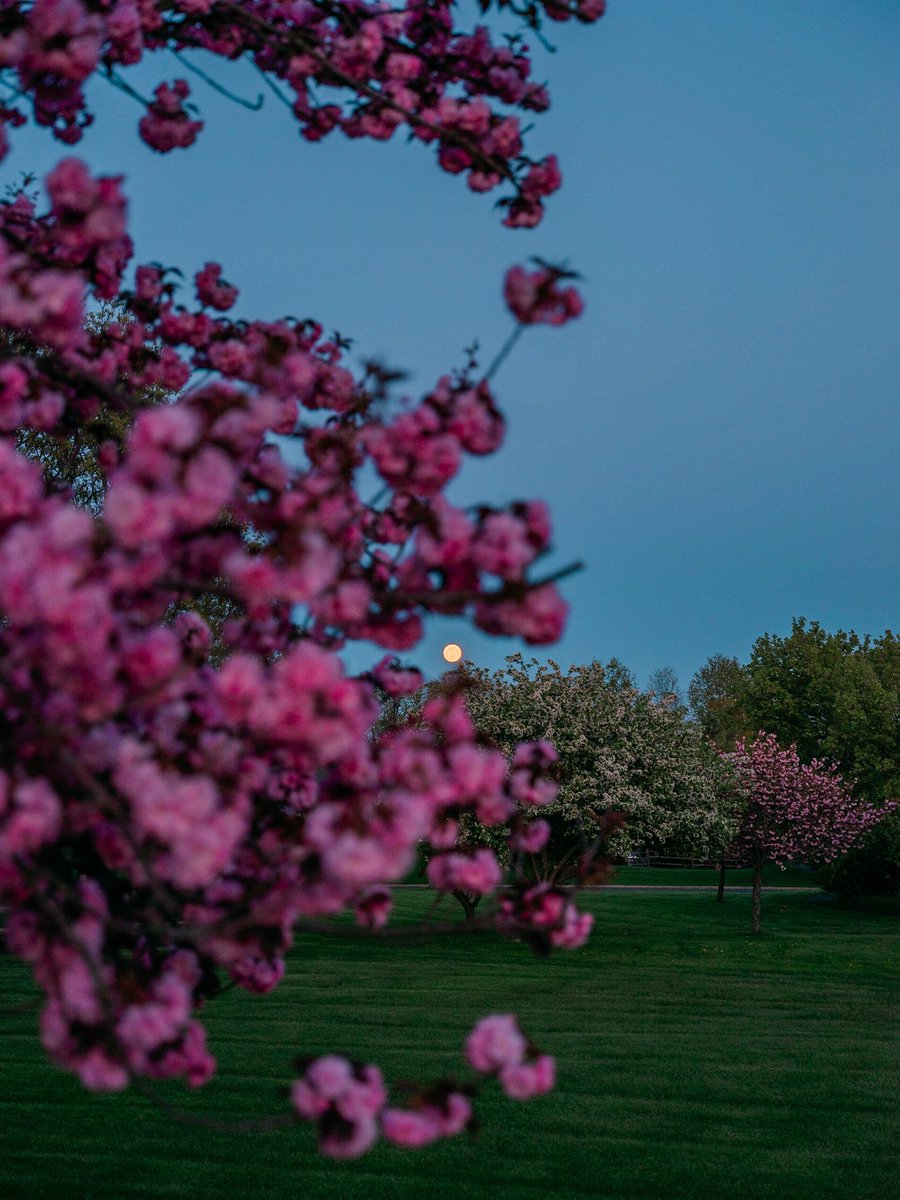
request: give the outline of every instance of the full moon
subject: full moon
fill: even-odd
[[[460,661],[462,657],[462,649],[457,643],[450,643],[445,645],[442,652],[444,660],[450,663],[456,663]]]

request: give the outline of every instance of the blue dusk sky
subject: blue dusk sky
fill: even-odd
[[[585,569],[562,585],[573,608],[567,635],[549,654],[565,664],[618,656],[644,684],[654,667],[672,665],[684,684],[712,652],[746,656],[759,633],[787,633],[794,615],[873,633],[898,623],[900,231],[900,3],[887,0],[611,0],[608,15],[594,27],[550,27],[556,54],[537,53],[537,74],[549,82],[554,106],[531,133],[531,153],[558,152],[565,182],[537,231],[505,231],[490,203],[435,167],[432,150],[418,145],[301,141],[288,112],[270,95],[258,114],[231,104],[191,79],[208,126],[192,151],[156,156],[136,139],[137,104],[102,84],[93,89],[97,121],[77,150],[95,170],[126,174],[137,255],[193,270],[212,258],[241,289],[240,316],[312,315],[355,339],[355,351],[409,369],[416,393],[462,361],[462,349],[477,336],[487,362],[511,328],[499,294],[504,270],[531,255],[569,261],[584,274],[585,317],[562,330],[530,331],[496,381],[511,426],[501,454],[469,464],[449,493],[459,503],[544,496],[554,511],[556,549],[548,570],[580,558]],[[462,621],[433,622],[418,659],[427,672],[438,671],[443,641],[460,641],[469,657],[493,667],[520,645],[472,633]],[[46,170],[66,151],[42,133],[18,135],[3,174]],[[174,58],[156,55],[131,78],[142,87],[186,73]],[[253,98],[261,82],[247,67],[215,64],[217,79]]]

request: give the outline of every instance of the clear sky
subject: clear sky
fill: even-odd
[[[608,15],[593,28],[551,28],[558,52],[538,60],[555,104],[532,134],[531,152],[558,151],[566,180],[538,231],[504,231],[489,204],[430,162],[433,151],[415,144],[302,143],[287,111],[269,96],[261,113],[247,112],[192,80],[208,126],[193,150],[159,157],[138,143],[138,105],[101,84],[94,89],[98,121],[77,150],[98,170],[126,173],[138,256],[192,270],[213,258],[242,290],[239,313],[248,316],[311,315],[353,337],[360,356],[378,355],[410,370],[418,392],[462,360],[462,348],[478,336],[487,359],[510,330],[499,294],[504,269],[532,254],[571,261],[585,276],[586,315],[564,330],[535,330],[524,340],[496,382],[511,427],[504,451],[468,467],[450,494],[458,502],[544,496],[554,511],[557,549],[551,566],[584,559],[586,569],[564,585],[573,612],[565,640],[550,653],[564,664],[618,655],[644,683],[654,667],[672,665],[684,684],[711,652],[746,656],[759,633],[786,633],[795,614],[868,633],[898,626],[900,479],[900,186],[900,3],[889,0],[611,0]],[[475,661],[497,666],[518,645],[473,634],[462,622],[435,622],[418,658],[427,671],[439,670],[442,642],[455,639]],[[44,171],[66,151],[41,133],[18,138],[3,172]],[[252,99],[261,88],[250,69],[215,66],[218,79]],[[148,83],[185,74],[175,59],[154,55],[134,79]]]

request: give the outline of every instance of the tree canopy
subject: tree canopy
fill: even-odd
[[[565,671],[552,660],[544,664],[514,654],[503,669],[492,673],[467,665],[467,707],[478,730],[510,755],[517,741],[548,739],[557,750],[558,795],[540,808],[540,816],[551,824],[551,838],[542,854],[542,869],[554,874],[577,867],[579,850],[606,833],[611,814],[622,814],[624,822],[609,844],[617,854],[641,846],[670,854],[719,855],[733,830],[733,788],[729,771],[674,700],[668,703],[651,693],[641,693],[617,661],[605,665],[597,661]]]
[[[825,758],[835,763],[862,795],[874,800],[900,794],[900,640],[889,630],[877,638],[840,630],[829,634],[817,621],[795,620],[787,638],[767,634],[755,641],[747,668],[746,705],[757,728],[774,732],[783,743],[795,743],[802,759]]]

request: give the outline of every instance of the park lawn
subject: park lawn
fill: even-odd
[[[520,1105],[489,1092],[480,1103],[482,1132],[411,1153],[380,1147],[354,1164],[333,1164],[314,1155],[308,1128],[241,1137],[180,1126],[136,1096],[92,1096],[46,1063],[34,1037],[35,1015],[5,1016],[0,1065],[0,1195],[7,1200],[152,1198],[274,1200],[565,1200],[569,1197],[617,1200],[770,1200],[884,1200],[896,1187],[897,925],[890,918],[852,913],[811,895],[765,896],[761,937],[748,937],[749,898],[639,893],[595,893],[584,900],[598,916],[594,935],[585,949],[539,960],[524,946],[481,934],[436,936],[418,946],[338,936],[301,938],[283,985],[268,998],[230,992],[210,1007],[210,1040],[220,1059],[219,1078],[197,1097],[173,1085],[166,1092],[193,1110],[232,1117],[283,1111],[277,1088],[289,1079],[292,1053],[338,1050],[382,1065],[391,1077],[433,1077],[458,1070],[460,1045],[475,1019],[490,1011],[517,1011],[526,1030],[559,1060],[559,1086],[554,1094]],[[33,995],[20,964],[0,957],[0,996],[5,1007],[21,1004]],[[424,892],[407,892],[399,898],[402,920],[412,920],[430,899]]]
[[[718,885],[718,870],[713,867],[685,867],[671,868],[628,866],[617,866],[609,882],[620,885],[661,886],[707,886],[714,887]],[[809,870],[799,867],[787,867],[783,870],[773,864],[764,864],[763,869],[763,885],[767,887],[819,887],[815,875]],[[752,868],[735,868],[726,871],[726,887],[749,887],[752,883]]]

